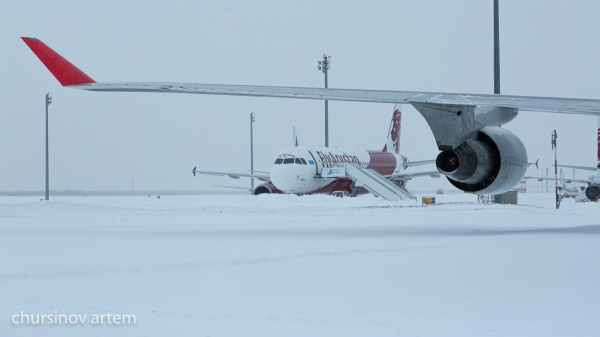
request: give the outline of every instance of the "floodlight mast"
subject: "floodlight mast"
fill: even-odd
[[[546,186],[545,192],[548,193],[548,179],[549,169],[550,168],[546,167],[546,177],[545,186],[546,184],[545,188]]]
[[[500,54],[499,48],[500,50],[499,39],[499,0],[494,0],[494,94],[500,94]]]
[[[255,117],[254,112],[251,112],[250,117],[250,138],[251,158],[251,174],[254,174],[253,165],[253,124],[255,121]],[[253,194],[254,186],[254,178],[251,178],[251,187],[252,189],[251,194]]]
[[[557,160],[557,142],[556,144],[557,137],[557,133],[555,129],[552,134],[552,141],[551,139],[552,147],[553,151],[554,149],[555,159],[555,188],[556,206],[557,210],[559,208],[558,191],[558,180]]]
[[[330,68],[330,60],[331,56],[326,56],[326,54],[323,54],[323,61],[318,61],[318,70],[320,70],[324,73],[325,77],[325,88],[328,88],[328,71]],[[325,100],[325,147],[329,147],[328,123],[328,100]]]
[[[45,103],[46,101],[46,161],[45,182],[45,200],[49,200],[49,160],[48,139],[48,108],[52,101],[52,95],[49,93],[47,93]]]

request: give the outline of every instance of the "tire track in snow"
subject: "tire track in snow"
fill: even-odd
[[[200,262],[191,262],[180,264],[173,264],[143,268],[137,268],[106,270],[84,271],[63,271],[49,274],[33,273],[22,273],[3,275],[0,278],[3,281],[32,279],[37,278],[70,278],[90,276],[108,274],[126,274],[159,271],[172,271],[213,266],[233,266],[283,262],[287,261],[313,257],[342,257],[360,254],[383,253],[399,253],[418,250],[447,248],[449,246],[437,245],[430,246],[418,246],[399,248],[358,249],[342,251],[324,252],[311,252],[273,257],[268,257],[246,258],[226,260],[220,260]]]

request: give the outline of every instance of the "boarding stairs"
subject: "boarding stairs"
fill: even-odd
[[[389,201],[394,201],[417,199],[414,195],[401,188],[375,171],[374,170],[362,167],[354,163],[342,163],[345,167],[345,175],[349,178],[355,181],[355,188],[365,188],[375,195],[379,196]]]

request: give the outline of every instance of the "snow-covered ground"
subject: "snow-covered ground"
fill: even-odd
[[[520,194],[520,206],[477,205],[475,195],[437,195],[438,205],[424,206],[414,203],[393,203],[371,196],[341,199],[325,196],[292,196],[288,195],[232,196],[96,197],[57,197],[45,203],[34,197],[0,197],[0,336],[475,336],[593,336],[600,332],[600,203],[577,204],[565,199],[560,210],[554,210],[553,194]],[[27,315],[77,314],[89,317],[84,324],[15,324],[10,321],[22,311]],[[109,313],[135,315],[137,324],[90,324],[91,316]]]

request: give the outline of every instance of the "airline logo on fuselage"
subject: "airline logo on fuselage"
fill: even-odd
[[[357,156],[348,155],[344,153],[341,155],[335,155],[330,152],[326,154],[320,151],[315,151],[317,154],[321,159],[323,163],[328,164],[332,164],[345,162],[349,162],[353,163],[360,164],[360,162]]]

